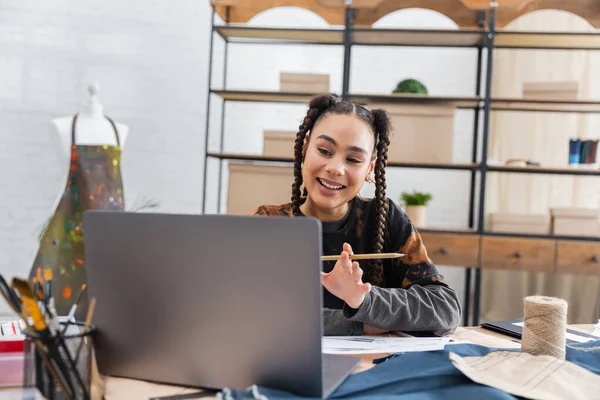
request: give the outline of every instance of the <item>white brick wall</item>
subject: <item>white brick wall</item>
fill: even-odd
[[[122,159],[126,198],[129,206],[138,198],[148,197],[161,202],[160,211],[199,213],[201,207],[210,12],[207,0],[129,0],[79,1],[5,0],[0,15],[0,106],[0,253],[0,271],[7,276],[26,275],[37,250],[36,236],[41,225],[51,213],[56,197],[63,188],[67,165],[57,165],[47,126],[49,120],[75,113],[84,97],[86,84],[94,79],[101,83],[100,97],[107,114],[132,129]],[[433,94],[474,94],[475,51],[389,48],[355,48],[353,53],[351,90],[388,93],[401,78],[412,76],[424,80]],[[330,72],[333,91],[341,92],[343,51],[338,47],[234,45],[229,48],[228,89],[277,89],[279,70]],[[468,173],[412,170],[394,170],[389,173],[389,196],[397,200],[401,191],[416,188],[431,191],[435,197],[430,209],[430,223],[445,226],[467,226]],[[261,152],[263,129],[296,129],[303,116],[305,106],[231,103],[227,107],[225,151]],[[378,26],[447,28],[455,25],[438,13],[407,9],[379,20]],[[299,26],[327,26],[319,17],[301,9],[274,9],[256,17],[253,23],[262,25]],[[455,162],[469,162],[471,148],[472,112],[459,112],[456,123]],[[213,96],[211,118],[211,149],[218,149],[220,102]],[[221,40],[215,36],[215,47],[213,87],[221,87],[223,47]],[[462,270],[442,268],[452,284],[462,293]],[[216,184],[214,179],[208,186],[209,211],[215,210]],[[223,187],[223,206],[226,200],[226,178]],[[2,304],[0,314],[7,309]]]
[[[52,207],[64,184],[67,166],[57,164],[51,143],[48,123],[51,119],[74,114],[83,100],[87,83],[96,79],[101,85],[100,98],[108,115],[130,127],[130,134],[124,150],[123,170],[126,199],[129,206],[137,199],[145,196],[160,201],[162,210],[177,212],[200,212],[204,118],[208,61],[209,1],[185,0],[127,0],[81,1],[5,0],[0,7],[0,188],[0,271],[7,276],[27,275],[37,249],[36,237],[41,226],[52,213]],[[2,303],[0,313],[7,310]]]

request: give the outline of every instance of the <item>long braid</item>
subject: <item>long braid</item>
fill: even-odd
[[[303,151],[306,135],[310,132],[317,121],[327,110],[339,101],[336,96],[328,95],[323,95],[314,98],[309,104],[309,108],[296,136],[294,148],[294,181],[292,185],[292,194],[291,198],[293,214],[296,216],[301,215],[300,209],[301,201],[301,187],[303,182],[302,175]]]
[[[384,248],[384,235],[386,231],[386,224],[389,206],[387,200],[386,189],[387,191],[386,175],[386,171],[388,155],[388,148],[390,143],[391,125],[387,111],[382,110],[375,110],[371,111],[377,142],[376,146],[377,154],[374,173],[375,177],[376,225],[376,230],[374,238],[374,253],[382,253]],[[383,279],[383,269],[381,260],[377,260],[372,264],[369,280],[376,284],[381,283]]]
[[[291,196],[293,215],[300,215],[300,203],[301,193],[300,188],[302,184],[302,151],[305,137],[313,122],[306,115],[303,121],[296,136],[294,148],[294,181],[292,185],[292,198]]]

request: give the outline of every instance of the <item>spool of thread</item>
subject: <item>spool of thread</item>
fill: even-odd
[[[521,351],[534,355],[548,355],[565,360],[566,336],[567,312],[568,306],[567,302],[561,299],[543,296],[529,296],[524,299],[524,323],[521,347]]]

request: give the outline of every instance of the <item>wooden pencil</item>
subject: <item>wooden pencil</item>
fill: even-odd
[[[397,253],[371,253],[369,254],[358,254],[350,255],[350,260],[359,260],[378,259],[382,259],[397,258],[405,256],[405,254]],[[322,256],[321,259],[323,261],[336,261],[340,259],[342,255],[330,255],[328,256]]]

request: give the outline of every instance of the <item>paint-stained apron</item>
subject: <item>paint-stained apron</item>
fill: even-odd
[[[78,114],[72,120],[70,164],[67,182],[61,199],[53,215],[45,228],[40,241],[40,246],[30,273],[30,281],[36,276],[40,267],[42,276],[47,268],[52,270],[52,294],[58,315],[67,315],[70,309],[86,280],[83,227],[82,215],[84,211],[95,209],[124,211],[123,188],[120,168],[121,152],[119,137],[116,126],[110,118],[106,117],[113,127],[116,139],[117,146],[101,145],[76,145],[76,125]],[[76,314],[78,319],[82,319],[88,308],[87,289],[79,301]]]

